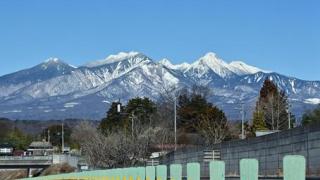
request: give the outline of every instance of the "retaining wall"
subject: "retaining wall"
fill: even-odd
[[[254,138],[243,140],[229,141],[214,145],[209,148],[198,147],[196,148],[184,148],[168,154],[160,159],[160,164],[165,164],[167,165],[175,163],[179,163],[183,164],[183,173],[185,176],[186,168],[186,164],[192,162],[199,162],[201,165],[201,175],[207,177],[210,175],[208,169],[209,163],[203,161],[203,151],[206,149],[213,150],[211,149],[220,150],[221,154],[221,160],[225,161],[226,165],[226,175],[239,175],[239,163],[240,159],[249,158],[256,158],[259,162],[259,174],[263,176],[281,176],[283,171],[282,166],[282,160],[285,155],[303,155],[307,161],[307,176],[320,176],[320,124],[314,124],[314,125],[303,127],[299,127],[289,130]]]

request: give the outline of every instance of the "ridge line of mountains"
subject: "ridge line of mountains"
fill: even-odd
[[[100,120],[105,114],[112,101],[120,99],[123,103],[131,98],[139,96],[157,100],[162,90],[174,86],[181,88],[199,84],[204,85],[212,89],[214,95],[209,100],[224,110],[229,119],[240,119],[240,113],[239,108],[241,103],[245,103],[247,119],[249,119],[264,80],[268,78],[277,84],[280,89],[284,90],[289,97],[289,101],[292,105],[291,110],[297,117],[301,117],[302,113],[320,103],[320,81],[308,81],[286,76],[275,72],[267,71],[246,64],[240,61],[234,61],[228,64],[211,51],[191,64],[185,63],[175,65],[166,59],[157,62],[142,53],[134,52],[122,52],[118,54],[109,56],[105,59],[88,63],[79,67],[72,66],[56,58],[50,58],[39,65],[0,77],[0,116],[12,119],[28,119],[43,120],[72,118]]]

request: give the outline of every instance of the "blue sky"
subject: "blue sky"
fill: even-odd
[[[1,0],[0,5],[0,75],[23,69],[40,63],[49,57],[58,57],[71,64],[80,65],[92,60],[102,59],[108,55],[123,51],[128,51],[132,50],[142,52],[156,60],[166,57],[177,63],[184,61],[190,62],[210,51],[214,52],[226,61],[241,60],[251,65],[308,80],[320,80],[320,1],[316,0],[250,0],[173,0],[100,0],[83,1],[79,0],[57,0],[53,1],[45,0]]]

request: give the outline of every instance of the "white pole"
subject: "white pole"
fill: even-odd
[[[117,104],[117,112],[120,113],[121,111],[121,105],[119,104]]]
[[[50,129],[48,129],[48,141],[50,144]]]
[[[177,148],[177,120],[176,115],[177,117],[176,112],[176,97],[174,100],[174,134],[175,138],[174,136],[175,140],[175,151]]]
[[[132,112],[132,116],[131,118],[132,124],[132,128],[131,126],[132,130],[132,137],[134,137],[134,112]]]
[[[289,125],[288,123],[288,129],[291,129],[291,117],[290,108],[290,104],[288,107],[288,121]]]
[[[61,148],[62,153],[64,153],[64,125],[62,121],[62,148],[61,146],[62,150]]]
[[[244,104],[242,104],[242,121],[241,125],[242,123],[241,135],[241,139],[244,139]]]
[[[290,130],[291,128],[291,116],[290,111],[288,114],[289,118],[288,116],[289,120],[289,126],[288,126]]]
[[[289,104],[287,108],[288,118],[288,129],[291,129],[291,115],[290,110],[290,106]]]

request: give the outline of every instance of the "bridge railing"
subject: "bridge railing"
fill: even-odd
[[[0,156],[0,161],[8,161],[13,160],[11,161],[19,160],[23,160],[30,161],[28,160],[32,161],[43,160],[49,161],[53,159],[53,156],[51,155],[49,156]]]
[[[187,163],[187,177],[182,177],[182,164],[173,164],[169,166],[169,171],[167,171],[167,166],[163,165],[155,166],[139,167],[131,168],[113,169],[73,173],[56,175],[33,178],[28,179],[41,180],[60,180],[64,179],[73,180],[141,180],[168,180],[168,176],[170,180],[181,180],[187,178],[187,180],[199,180],[203,177],[200,176],[200,163]],[[306,161],[303,156],[293,155],[289,155],[284,157],[283,162],[283,180],[306,180]],[[259,162],[255,159],[242,159],[240,162],[240,176],[236,178],[243,180],[256,180],[260,179],[259,174]],[[227,178],[225,174],[225,163],[222,161],[211,161],[209,167],[210,175],[209,180],[224,180]],[[170,174],[166,173],[170,172]]]

